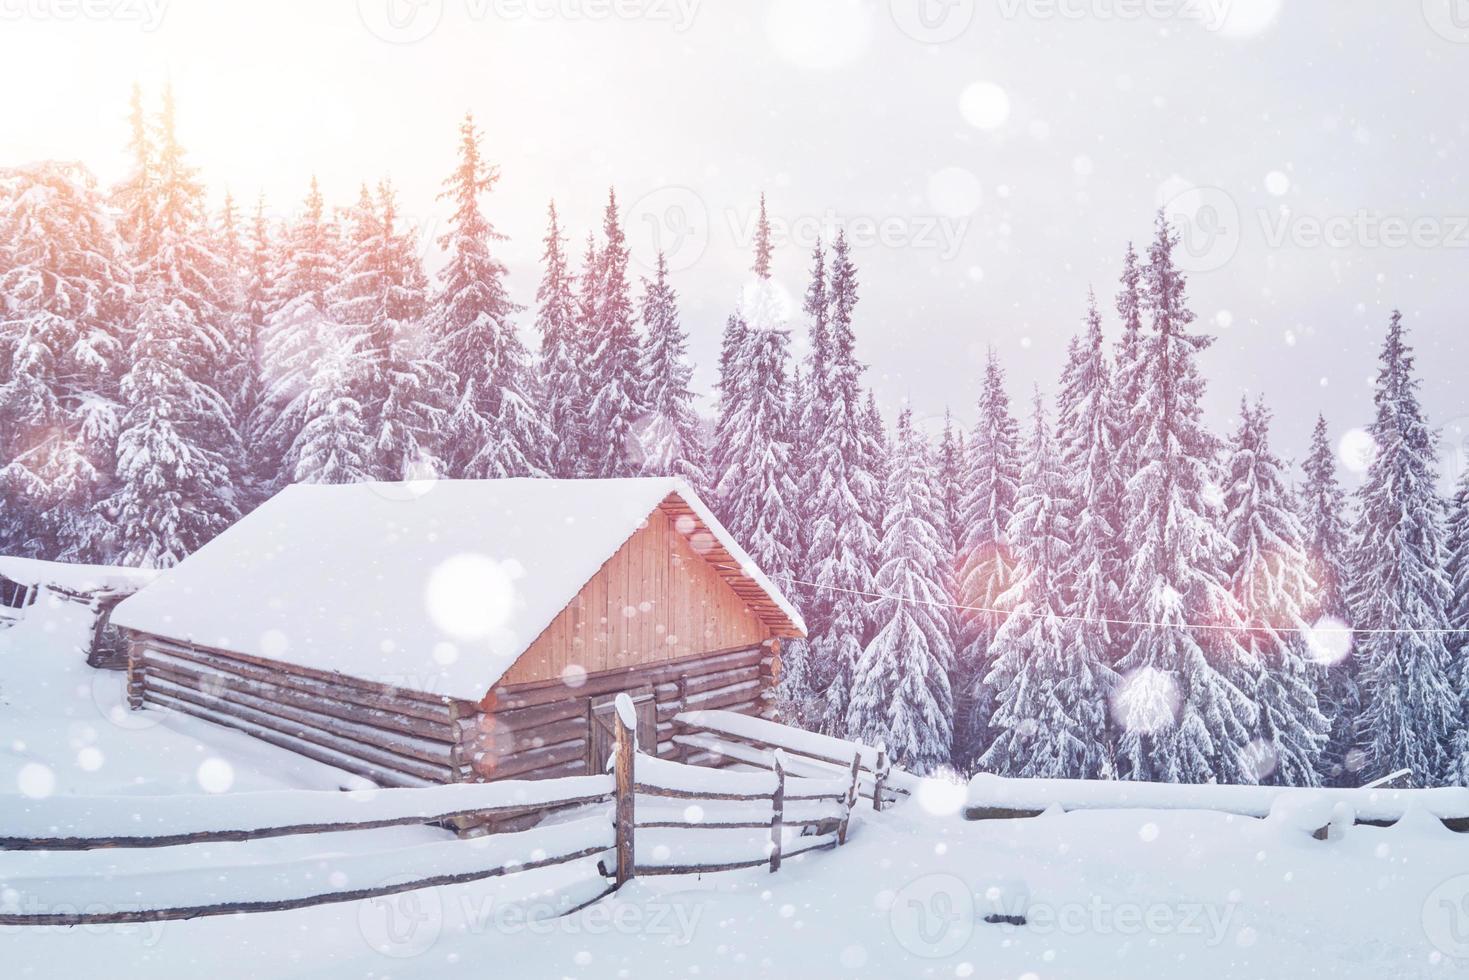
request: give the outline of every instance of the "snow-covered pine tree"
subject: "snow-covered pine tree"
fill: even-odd
[[[1092,651],[1071,648],[1065,618],[1065,568],[1072,539],[1068,482],[1038,389],[1034,397],[1033,422],[1016,503],[1007,531],[1015,562],[1013,583],[995,602],[1009,613],[998,628],[989,651],[989,669],[983,684],[995,692],[995,707],[989,723],[995,737],[979,760],[979,768],[1009,776],[1033,778],[1095,778],[1111,769],[1107,735],[1107,695],[1115,681],[1111,668]]]
[[[399,226],[395,191],[387,181],[379,183],[375,199],[366,195],[359,204],[357,227],[341,281],[332,292],[332,318],[344,331],[343,349],[356,349],[351,394],[361,406],[372,442],[372,470],[379,480],[421,479],[442,472],[439,441],[449,404],[445,394],[453,385],[448,373],[429,356],[427,331],[428,283],[409,230]]]
[[[726,344],[732,355],[725,361],[726,375],[720,378],[720,412],[712,455],[716,467],[712,492],[721,521],[762,570],[779,585],[791,579],[796,535],[795,508],[797,492],[791,475],[790,412],[788,403],[789,335],[784,329],[751,330],[737,314],[731,316],[726,331]]]
[[[576,293],[576,286],[564,249],[565,240],[560,229],[556,206],[553,200],[549,206],[548,226],[542,257],[542,276],[537,294],[537,329],[540,339],[538,363],[538,388],[541,411],[548,430],[548,442],[544,467],[552,477],[569,478],[579,475],[585,456],[585,398],[582,375],[584,347],[579,338],[582,319]]]
[[[675,291],[668,281],[666,257],[660,252],[654,281],[643,280],[642,316],[647,332],[640,373],[646,384],[641,400],[646,409],[645,422],[638,431],[642,474],[650,476],[670,475],[680,477],[697,491],[703,492],[708,480],[705,467],[706,452],[700,434],[700,420],[693,404],[694,395],[689,386],[693,371],[687,356],[687,334],[680,324]]]
[[[1376,416],[1370,430],[1377,451],[1359,491],[1349,600],[1357,633],[1355,652],[1363,704],[1358,727],[1359,745],[1365,753],[1363,778],[1372,778],[1408,767],[1417,785],[1433,785],[1449,770],[1448,752],[1454,731],[1462,723],[1452,655],[1442,630],[1449,617],[1453,589],[1444,570],[1446,556],[1441,502],[1435,488],[1435,436],[1428,426],[1418,401],[1413,354],[1405,339],[1401,313],[1394,310],[1382,351],[1375,393]]]
[[[1304,531],[1295,513],[1281,462],[1269,449],[1268,435],[1270,415],[1262,400],[1252,406],[1242,400],[1239,425],[1230,442],[1225,529],[1235,552],[1230,567],[1232,587],[1249,630],[1240,636],[1257,673],[1253,696],[1260,715],[1249,755],[1257,781],[1289,786],[1319,786],[1319,761],[1330,725],[1318,706],[1316,690],[1320,671],[1308,660],[1306,615],[1316,592],[1304,546]]]
[[[811,447],[815,474],[806,511],[814,518],[809,532],[808,574],[815,591],[806,614],[809,632],[808,651],[817,680],[824,688],[824,729],[842,736],[847,719],[853,672],[868,636],[865,605],[872,589],[877,537],[869,516],[881,493],[872,470],[873,450],[860,379],[864,367],[856,360],[853,316],[858,296],[857,274],[845,236],[840,232],[832,246],[829,329],[830,347],[819,441]]]
[[[148,212],[152,223],[141,238],[157,244],[151,255],[145,255],[136,272],[142,298],[121,389],[125,409],[117,447],[117,488],[106,505],[117,561],[145,567],[169,567],[197,549],[239,517],[235,474],[230,470],[242,456],[230,403],[212,384],[220,375],[226,347],[217,300],[223,264],[212,249],[204,212],[203,191],[176,138],[173,93],[166,88],[155,134],[156,157]]]
[[[1469,786],[1469,467],[1455,480],[1455,490],[1449,503],[1446,527],[1447,576],[1451,587],[1448,626],[1457,631],[1449,637],[1448,644],[1455,666],[1451,667],[1459,679],[1460,712],[1458,721],[1451,739],[1445,781],[1455,786]]]
[[[936,479],[928,445],[912,425],[911,411],[905,408],[899,416],[889,475],[891,491],[883,524],[876,592],[883,597],[871,602],[870,618],[876,629],[856,665],[845,728],[850,737],[869,744],[885,743],[892,760],[913,772],[927,773],[948,762],[951,752],[953,703],[947,676],[953,657],[941,500],[935,492]]]
[[[1119,290],[1116,296],[1116,309],[1122,324],[1122,333],[1117,345],[1115,360],[1115,401],[1121,426],[1118,445],[1119,467],[1124,479],[1129,479],[1140,465],[1135,437],[1139,436],[1141,429],[1131,416],[1141,401],[1144,383],[1142,360],[1144,352],[1143,309],[1144,299],[1142,291],[1143,271],[1133,244],[1129,242],[1125,255]]]
[[[305,426],[312,379],[321,367],[325,353],[338,347],[338,327],[331,321],[329,293],[336,288],[341,262],[338,228],[329,215],[314,176],[302,210],[269,258],[268,287],[260,301],[264,311],[259,334],[261,366],[260,397],[246,427],[257,499],[265,498],[297,479],[295,463],[287,456]]]
[[[151,126],[144,105],[141,86],[134,81],[130,99],[128,152],[130,156],[129,172],[123,180],[112,189],[112,203],[118,214],[117,223],[118,232],[129,247],[134,263],[140,263],[151,257],[156,246],[155,236],[156,226],[152,209],[155,204],[155,165],[156,151]]]
[[[1004,617],[990,612],[1014,582],[1014,561],[1007,535],[1019,489],[1021,467],[1019,430],[1004,387],[1004,373],[994,349],[989,350],[978,406],[978,417],[969,443],[965,469],[962,520],[964,536],[955,560],[959,640],[952,683],[956,705],[954,763],[961,772],[971,772],[987,746],[990,718],[994,709],[994,691],[983,681],[989,670],[989,648]]]
[[[1194,317],[1186,302],[1186,275],[1174,265],[1172,252],[1178,240],[1160,211],[1145,273],[1146,305],[1152,323],[1135,370],[1141,372],[1140,400],[1133,409],[1131,438],[1142,466],[1126,482],[1125,537],[1131,548],[1125,596],[1130,619],[1147,625],[1134,629],[1129,650],[1117,666],[1123,677],[1114,700],[1120,774],[1131,779],[1170,782],[1249,782],[1251,775],[1244,757],[1258,714],[1249,696],[1255,669],[1234,628],[1241,623],[1239,606],[1227,586],[1231,546],[1217,525],[1220,494],[1213,481],[1219,442],[1202,424],[1200,403],[1205,386],[1195,359],[1213,338],[1188,331]]]
[[[1070,545],[1062,561],[1064,636],[1074,659],[1084,670],[1111,683],[1119,653],[1119,633],[1114,624],[1122,615],[1123,571],[1122,516],[1123,479],[1117,451],[1122,429],[1111,370],[1107,358],[1101,320],[1094,294],[1090,294],[1084,332],[1071,340],[1058,394],[1057,450],[1066,485],[1066,515],[1070,531]],[[1115,740],[1108,722],[1107,705],[1112,689],[1107,687],[1095,692],[1101,699],[1078,710],[1101,710],[1097,755],[1088,758],[1100,764],[1089,776],[1115,775],[1112,746]]]
[[[105,559],[95,503],[109,491],[119,414],[118,382],[122,367],[132,278],[123,243],[90,174],[78,165],[43,163],[0,172],[0,552],[52,559],[99,561]]]
[[[235,419],[247,419],[252,411],[258,375],[252,326],[247,319],[247,291],[250,273],[250,255],[238,208],[231,194],[227,190],[214,226],[214,249],[223,266],[218,288],[218,301],[224,344],[220,374],[214,385],[229,400]],[[248,480],[248,466],[239,468],[241,479]]]
[[[962,526],[962,491],[965,450],[963,431],[954,425],[950,411],[945,408],[944,423],[937,450],[936,465],[936,477],[939,497],[941,524],[940,530],[951,567],[953,555],[957,552]]]
[[[509,271],[492,252],[494,242],[504,240],[481,210],[480,197],[492,190],[499,172],[481,156],[480,135],[468,113],[460,125],[459,163],[439,196],[455,205],[450,230],[438,240],[448,255],[431,315],[436,337],[434,359],[453,376],[452,403],[443,434],[443,460],[450,477],[485,479],[543,475],[550,437],[531,394],[532,382],[528,353],[511,318],[521,309],[510,299],[504,280]]]
[[[603,223],[605,242],[597,254],[595,303],[588,333],[587,389],[588,475],[605,478],[635,476],[639,470],[635,427],[645,411],[640,399],[647,386],[640,374],[641,351],[628,279],[629,251],[621,224],[615,193],[610,190]]]
[[[1316,589],[1305,615],[1308,621],[1325,629],[1341,629],[1351,622],[1345,593],[1350,546],[1345,495],[1337,479],[1336,458],[1325,419],[1318,415],[1303,468],[1306,479],[1300,490],[1299,510],[1302,516],[1305,550]],[[1321,706],[1331,725],[1319,768],[1327,786],[1357,786],[1357,777],[1348,764],[1348,755],[1356,745],[1356,725],[1361,703],[1356,676],[1356,660],[1350,656],[1337,657],[1328,649],[1318,694]],[[1336,634],[1322,634],[1330,640],[1327,647],[1335,647]]]

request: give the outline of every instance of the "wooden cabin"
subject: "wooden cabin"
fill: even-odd
[[[602,770],[610,749],[612,698],[627,691],[638,710],[639,742],[646,750],[674,756],[672,719],[681,709],[716,708],[769,716],[782,638],[805,636],[801,617],[685,484],[673,478],[612,480],[499,480],[289,487],[117,609],[112,618],[129,634],[130,702],[186,712],[241,731],[385,785],[560,776]]]

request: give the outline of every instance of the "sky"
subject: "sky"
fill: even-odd
[[[1277,449],[1298,457],[1320,410],[1351,464],[1372,410],[1370,384],[1389,311],[1401,307],[1418,350],[1424,400],[1433,425],[1446,427],[1445,467],[1464,466],[1469,400],[1460,382],[1469,345],[1469,201],[1464,182],[1469,115],[1460,110],[1469,73],[1469,4],[1464,0],[1345,3],[1338,0],[646,0],[212,0],[0,0],[0,165],[50,158],[83,160],[107,184],[124,174],[128,89],[137,80],[153,103],[166,80],[176,89],[180,136],[217,202],[225,191],[285,216],[297,209],[313,174],[332,203],[350,204],[360,183],[392,178],[432,265],[447,206],[435,197],[454,160],[459,119],[472,110],[502,178],[487,202],[520,303],[533,304],[547,204],[554,196],[577,255],[615,187],[642,275],[659,247],[668,253],[702,393],[711,393],[720,331],[749,273],[755,208],[765,192],[777,235],[776,278],[796,298],[804,290],[814,237],[847,228],[860,274],[859,353],[889,419],[906,400],[929,427],[948,409],[970,421],[986,348],[1001,353],[1018,415],[1028,414],[1032,386],[1053,392],[1067,339],[1080,328],[1089,287],[1096,290],[1114,337],[1116,280],[1128,240],[1144,248],[1160,206],[1184,233],[1192,309],[1218,341],[1204,357],[1210,419],[1224,433],[1243,394],[1262,394],[1274,409]]]

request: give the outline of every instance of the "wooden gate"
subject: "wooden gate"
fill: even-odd
[[[588,704],[589,727],[587,774],[603,773],[615,743],[615,727],[614,722],[616,693],[593,697]],[[657,709],[653,687],[647,685],[624,692],[632,699],[637,719],[637,738],[640,746],[657,746]]]

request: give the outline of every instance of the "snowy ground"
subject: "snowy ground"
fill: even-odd
[[[593,894],[602,882],[587,862],[489,881],[291,912],[93,928],[2,929],[7,976],[58,977],[87,975],[361,977],[455,976],[574,977],[1025,977],[1364,978],[1469,976],[1469,841],[1424,818],[1391,828],[1355,827],[1339,840],[1317,841],[1287,817],[1260,820],[1199,812],[1091,811],[1011,821],[965,822],[958,818],[963,789],[934,783],[893,812],[864,815],[847,846],[789,860],[778,875],[755,871],[637,881],[617,896],[568,917],[550,917],[559,896]],[[31,621],[0,633],[0,792],[29,794],[232,792],[276,788],[334,789],[351,781],[342,774],[233,733],[182,718],[150,719],[146,727],[114,710],[122,694],[117,675],[97,675],[69,652],[65,624]],[[223,868],[256,860],[264,843],[272,859],[315,856],[329,873],[334,855],[438,838],[430,828],[409,828],[216,846],[209,859]],[[0,853],[0,880],[91,871],[100,854],[47,855]],[[986,924],[983,915],[1024,911],[1027,925]],[[177,855],[164,848],[147,858],[160,871]],[[134,860],[121,851],[101,860]]]

